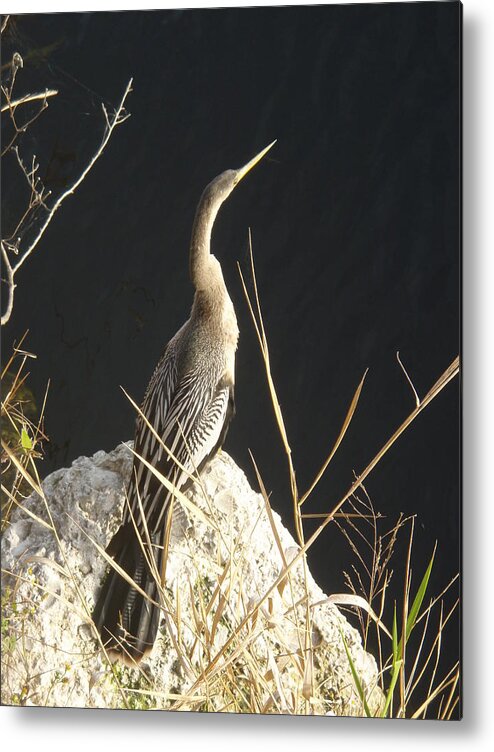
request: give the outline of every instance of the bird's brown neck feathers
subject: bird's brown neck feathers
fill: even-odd
[[[190,275],[192,283],[197,291],[204,291],[221,286],[225,287],[221,268],[218,263],[213,261],[210,251],[212,228],[222,201],[210,196],[208,185],[202,196],[197,209],[192,230],[190,250]]]
[[[215,194],[213,188],[215,180],[205,190],[197,208],[192,231],[190,251],[190,276],[196,291],[192,311],[192,318],[201,321],[215,338],[222,340],[225,347],[235,349],[238,337],[238,329],[234,308],[226,287],[220,263],[210,252],[211,236],[213,225],[221,205],[228,194]]]

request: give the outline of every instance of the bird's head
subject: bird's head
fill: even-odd
[[[257,164],[276,142],[273,141],[241,168],[226,170],[209,183],[202,195],[196,211],[192,233],[190,252],[190,269],[191,279],[197,290],[204,290],[216,288],[224,289],[224,283],[220,265],[210,253],[210,243],[212,228],[218,211],[221,205],[247,173]]]
[[[241,168],[235,169],[230,169],[225,171],[211,181],[204,192],[204,197],[208,203],[217,205],[218,206],[222,204],[238,184],[265,155],[277,141],[274,141],[266,147]]]

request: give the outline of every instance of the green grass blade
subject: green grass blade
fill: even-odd
[[[434,550],[430,561],[422,580],[409,612],[406,624],[406,641],[408,641],[410,634],[414,627],[422,604],[429,581],[431,573],[436,550],[434,546]]]
[[[357,690],[365,711],[367,717],[373,717],[366,700],[365,693],[361,682],[357,672],[352,658],[343,633],[340,628],[340,633],[343,643],[352,674]]]
[[[385,706],[382,712],[382,717],[386,718],[393,696],[395,687],[399,676],[402,663],[402,659],[400,659],[393,663],[393,670],[389,688],[387,692]]]

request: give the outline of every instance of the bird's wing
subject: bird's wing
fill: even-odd
[[[197,470],[218,445],[227,413],[231,388],[220,379],[213,384],[207,384],[200,374],[190,373],[184,375],[175,386],[173,393],[167,392],[163,395],[163,383],[157,380],[155,386],[147,392],[143,411],[158,435],[179,463],[192,475]],[[171,495],[163,486],[155,475],[136,457],[128,491],[129,503],[134,519],[142,530],[142,523],[138,493],[148,529],[152,534],[161,528]],[[189,475],[181,469],[141,418],[136,433],[135,451],[180,489],[187,480]],[[165,379],[164,385],[169,385],[173,378]]]

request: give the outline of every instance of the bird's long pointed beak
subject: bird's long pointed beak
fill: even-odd
[[[245,175],[258,163],[273,146],[277,142],[275,140],[267,146],[245,165],[237,170],[236,183],[240,182]]]

